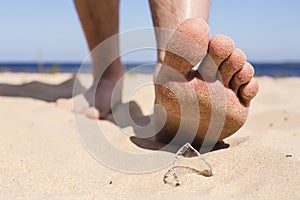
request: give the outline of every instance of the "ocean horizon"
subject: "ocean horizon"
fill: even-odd
[[[92,69],[90,64],[87,64],[83,67],[81,62],[47,62],[43,63],[33,62],[0,62],[0,72],[12,72],[42,73],[77,73],[79,69],[83,73],[91,73]],[[273,63],[265,63],[253,62],[251,63],[254,67],[255,71],[255,76],[285,77],[300,77],[300,62]],[[154,69],[154,64],[132,63],[125,63],[124,66],[126,70],[135,73],[142,73],[149,74],[153,73]]]

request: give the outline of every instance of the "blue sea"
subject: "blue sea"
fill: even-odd
[[[8,63],[0,63],[0,72],[27,72],[38,73],[36,72],[45,73],[62,73],[67,72],[76,73],[79,69],[81,67],[81,63],[49,63],[51,62],[41,64],[37,63],[24,63],[20,62],[16,63],[6,62]],[[300,63],[252,63],[255,69],[255,75],[258,76],[283,77],[300,77]],[[144,64],[138,63],[126,63],[125,66],[126,70],[131,70],[135,72],[144,73],[148,74],[153,73],[154,65],[152,64],[142,65]],[[82,68],[81,72],[90,73],[91,71],[91,67],[92,66],[88,65]],[[144,67],[135,68],[141,65]]]

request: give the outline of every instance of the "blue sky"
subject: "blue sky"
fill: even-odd
[[[0,62],[9,61],[82,61],[88,53],[86,42],[72,0],[50,0],[46,1],[34,0],[12,0],[6,1],[2,0],[0,10],[0,23],[1,27],[0,36]],[[278,0],[253,0],[249,1],[231,0],[212,0],[210,16],[209,22],[211,30],[211,35],[218,34],[224,34],[233,38],[237,47],[243,49],[246,53],[250,61],[259,62],[287,62],[300,61],[300,0],[290,0],[286,1]],[[121,0],[121,21],[120,26],[122,32],[131,29],[152,26],[151,18],[147,0]],[[153,52],[143,52],[138,56],[133,55],[123,59],[126,61],[150,61],[155,60],[155,56]]]

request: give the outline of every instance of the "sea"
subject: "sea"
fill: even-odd
[[[85,64],[84,66],[79,62],[58,62],[60,63],[54,62],[39,63],[31,62],[16,62],[18,63],[10,62],[3,63],[3,61],[0,65],[0,72],[16,72],[39,73],[76,73],[79,71],[82,73],[91,73],[92,69],[90,64]],[[255,72],[255,76],[285,77],[300,77],[300,63],[257,63],[253,62],[255,63],[250,63],[254,66]],[[154,69],[154,64],[132,63],[126,63],[124,66],[127,71],[132,72],[149,74],[153,73]]]

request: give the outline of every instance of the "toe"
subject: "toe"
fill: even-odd
[[[88,107],[90,108],[86,108],[84,112],[84,113],[88,118],[95,119],[100,119],[100,114],[99,110],[94,107]]]
[[[253,77],[254,73],[254,69],[253,67],[250,63],[246,62],[240,71],[237,72],[233,77],[230,82],[230,87],[237,95],[238,90],[240,86],[249,82]]]
[[[250,101],[255,97],[258,92],[258,88],[259,89],[257,81],[253,78],[249,82],[243,85],[239,88],[239,94],[240,100],[245,104],[243,105],[248,106],[250,105]]]
[[[86,95],[80,94],[78,95],[73,97],[69,99],[66,99],[62,98],[57,100],[56,103],[57,106],[64,109],[72,112],[81,114],[84,113],[85,109],[89,107],[89,104],[85,96]]]
[[[61,98],[59,99],[57,99],[56,102],[56,106],[63,109],[70,111],[74,110],[73,109],[72,102],[71,103],[69,99]]]
[[[221,66],[218,75],[218,79],[223,83],[225,87],[229,87],[229,83],[235,73],[242,69],[246,61],[246,57],[244,53],[239,49],[235,48],[233,51],[229,57],[229,58],[224,61]]]
[[[198,70],[203,78],[207,81],[212,81],[216,80],[216,78],[217,72],[222,62],[229,57],[232,52],[234,48],[234,42],[229,37],[222,35],[216,35],[210,40],[209,44],[208,53],[207,55],[202,62]]]
[[[203,59],[207,52],[208,45],[209,41],[209,28],[207,24],[204,20],[197,18],[193,18],[185,21],[181,24],[170,38],[166,48],[166,52],[163,63],[164,66],[168,66],[174,69],[185,77],[187,77],[191,69],[198,63]]]

